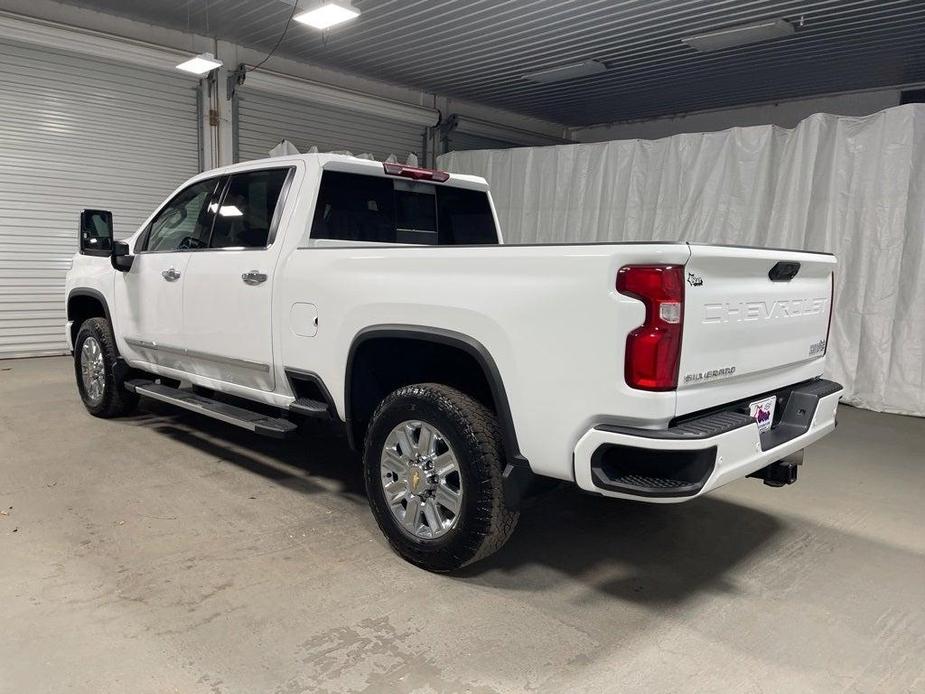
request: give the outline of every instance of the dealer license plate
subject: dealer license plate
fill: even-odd
[[[750,416],[755,419],[758,426],[759,432],[765,432],[771,428],[773,421],[776,402],[776,396],[772,396],[761,400],[750,403],[749,407],[750,411]]]

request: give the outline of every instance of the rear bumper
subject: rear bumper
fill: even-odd
[[[675,503],[688,500],[755,472],[804,448],[835,429],[837,404],[843,387],[831,381],[818,379],[783,390],[779,396],[780,418],[770,431],[759,435],[757,423],[741,411],[742,403],[737,403],[725,409],[684,421],[664,430],[648,430],[606,425],[596,426],[581,437],[574,451],[575,479],[580,488],[603,495],[661,503]]]

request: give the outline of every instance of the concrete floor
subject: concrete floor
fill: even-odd
[[[150,405],[132,419],[104,421],[87,416],[77,397],[69,359],[0,361],[0,613],[0,692],[21,694],[35,692],[522,692],[682,691],[925,692],[925,425],[922,420],[841,408],[839,431],[809,451],[799,484],[779,491],[745,479],[693,503],[670,507],[601,500],[565,488],[528,507],[508,547],[457,577],[435,576],[413,568],[390,553],[367,508],[356,463],[337,439],[273,442],[197,416]]]

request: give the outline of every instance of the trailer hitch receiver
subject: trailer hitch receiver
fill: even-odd
[[[782,487],[796,482],[798,477],[798,468],[803,462],[803,450],[800,450],[749,475],[749,477],[760,479],[768,486],[777,487]]]

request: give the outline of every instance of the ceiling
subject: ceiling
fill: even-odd
[[[925,3],[921,0],[713,0],[353,0],[362,16],[325,34],[293,22],[277,53],[281,55],[453,97],[463,98],[572,126],[641,118],[906,83],[925,82]],[[223,39],[267,51],[277,42],[293,7],[279,0],[74,0],[73,4]],[[703,54],[680,42],[682,37],[726,27],[783,17],[797,24],[804,24],[790,37]],[[603,62],[610,68],[603,73],[560,83],[538,84],[523,80],[523,74],[590,59]]]

